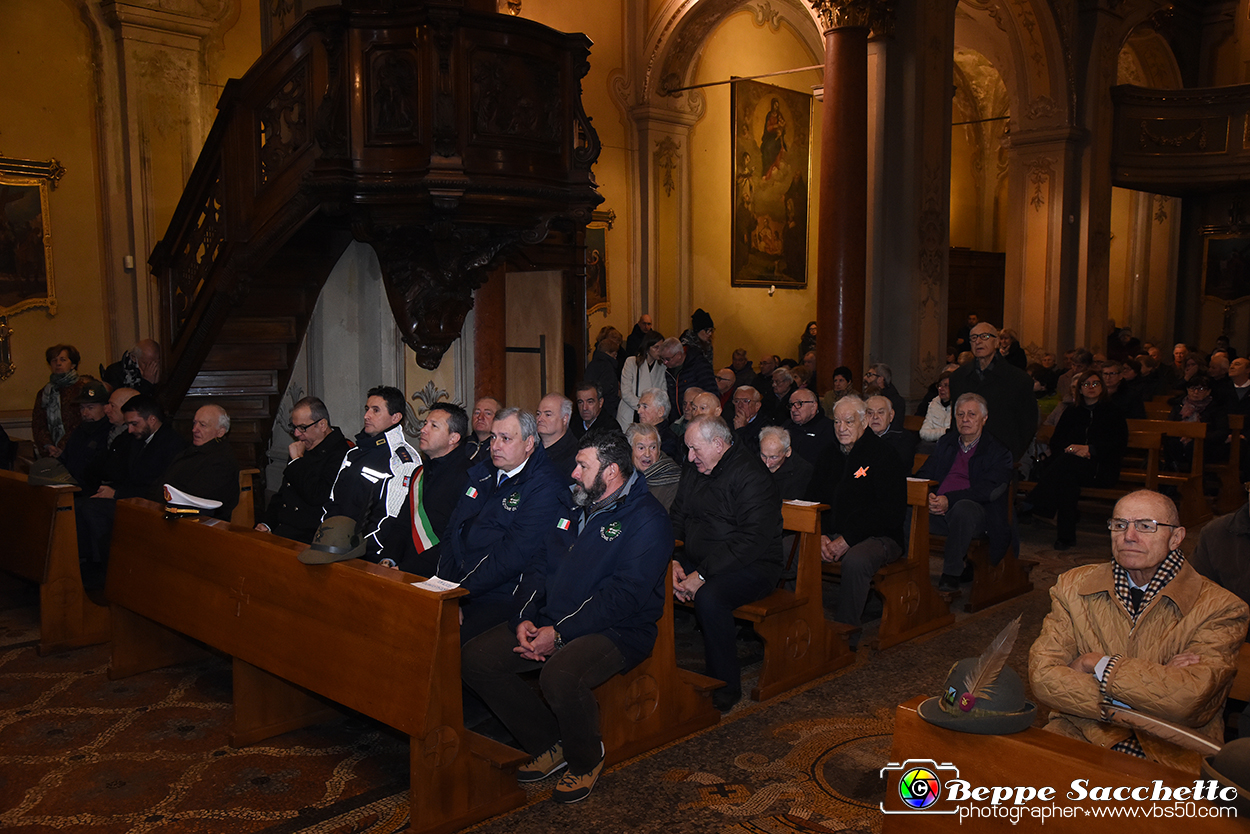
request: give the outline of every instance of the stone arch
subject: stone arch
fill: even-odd
[[[954,11],[954,48],[980,53],[998,72],[1006,89],[1009,132],[1002,133],[1006,172],[1000,234],[997,238],[1007,253],[1003,292],[1003,325],[1018,329],[1021,343],[1034,354],[1059,341],[1064,316],[1058,300],[1058,288],[1071,281],[1071,262],[1063,256],[1062,233],[1066,204],[1072,200],[1069,170],[1077,158],[1076,114],[1072,66],[1063,38],[1074,22],[1057,19],[1046,3],[1033,0],[959,0]]]
[[[672,98],[663,92],[669,88],[686,86],[697,70],[698,60],[704,44],[713,31],[730,15],[746,8],[752,11],[760,22],[768,22],[776,27],[783,21],[790,23],[809,48],[815,61],[823,61],[824,49],[823,33],[815,11],[799,0],[755,0],[745,4],[738,0],[669,0],[649,32],[646,45],[641,94],[645,101],[652,102],[657,98]]]
[[[959,0],[955,14],[955,45],[975,49],[997,66],[1007,85],[1013,119],[1021,128],[1050,127],[1072,123],[1074,103],[1069,62],[1064,50],[1060,27],[1045,3],[1037,4],[1030,0]]]
[[[811,55],[811,64],[823,64],[824,39],[814,11],[802,0],[667,0],[656,14],[644,20],[641,12],[636,16],[637,58],[610,79],[611,88],[633,135],[636,149],[630,159],[637,198],[633,204],[638,232],[633,246],[640,279],[634,282],[632,303],[638,312],[650,312],[660,300],[659,274],[675,275],[678,299],[677,321],[685,321],[694,272],[687,245],[692,231],[693,199],[690,190],[690,131],[705,113],[706,99],[701,89],[670,95],[664,90],[693,83],[704,48],[719,26],[733,16],[748,10],[758,26],[777,32],[785,25]],[[676,229],[677,246],[661,247],[659,240]]]

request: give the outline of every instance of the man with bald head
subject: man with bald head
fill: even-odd
[[[835,404],[832,423],[835,439],[817,460],[806,498],[829,506],[822,514],[821,556],[824,562],[841,562],[841,579],[835,621],[859,627],[873,577],[879,569],[902,555],[907,504],[906,470],[895,452],[868,428],[865,402],[855,395],[846,395]]]
[[[192,426],[193,445],[184,449],[171,463],[164,476],[164,483],[190,495],[222,502],[222,506],[210,513],[215,517],[228,521],[239,500],[239,464],[229,444],[223,439],[230,428],[230,418],[224,408],[215,404],[207,404],[197,409]]]
[[[744,385],[737,388],[732,399],[733,411],[733,427],[737,440],[744,443],[753,450],[758,451],[760,446],[760,431],[769,424],[769,418],[764,414],[762,394],[749,385]]]
[[[472,463],[477,463],[490,460],[491,428],[495,416],[502,408],[502,404],[493,397],[482,397],[477,400],[470,416],[471,433],[465,441],[464,447],[466,455]]]
[[[1146,713],[1185,727],[1219,745],[1223,742],[1222,710],[1236,670],[1237,656],[1246,634],[1250,610],[1242,600],[1198,574],[1179,549],[1186,533],[1171,498],[1141,489],[1119,500],[1108,523],[1113,561],[1077,567],[1061,575],[1050,591],[1052,607],[1030,652],[1029,670],[1032,692],[1053,709],[1047,730],[1198,774],[1199,754],[1145,731],[1103,717],[1108,704]]]
[[[536,413],[537,431],[547,456],[558,470],[572,481],[572,472],[576,464],[577,438],[569,429],[573,408],[573,402],[559,393],[548,393],[540,402]]]
[[[720,417],[722,413],[722,408],[720,399],[716,394],[709,392],[702,392],[693,399],[692,408],[693,419],[708,416]]]
[[[908,473],[914,469],[914,457],[919,438],[918,433],[905,431],[894,427],[896,414],[894,406],[888,396],[877,394],[866,399],[867,415],[870,430],[895,450]]]
[[[626,341],[625,348],[625,356],[636,356],[639,351],[641,343],[644,337],[653,330],[653,324],[652,317],[648,314],[644,313],[636,323]]]

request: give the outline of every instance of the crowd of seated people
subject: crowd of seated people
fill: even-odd
[[[670,558],[674,596],[692,605],[702,633],[708,674],[722,682],[713,702],[726,711],[742,696],[732,611],[773,591],[782,575],[782,500],[805,499],[829,505],[821,524],[821,559],[843,563],[835,620],[859,627],[874,573],[904,555],[907,477],[917,470],[917,442],[927,441],[918,475],[933,482],[928,508],[933,532],[947,536],[939,590],[954,594],[969,579],[966,557],[972,539],[987,538],[994,562],[1015,543],[1007,487],[1042,422],[1040,404],[1055,391],[1069,391],[1023,509],[1058,518],[1057,550],[1072,546],[1081,486],[1116,483],[1130,420],[1162,393],[1174,396],[1171,419],[1208,422],[1208,461],[1227,438],[1227,414],[1250,412],[1250,363],[1227,352],[1207,358],[1179,344],[1166,365],[1155,347],[1116,330],[1106,352],[1068,350],[1061,365],[1048,352],[1030,366],[1014,333],[971,319],[960,347],[919,404],[920,432],[902,427],[907,408],[887,365],[873,362],[861,371],[840,366],[824,381],[814,367],[815,324],[804,330],[802,363],[767,354],[756,367],[737,349],[730,364],[715,371],[712,318],[700,309],[681,338],[664,338],[644,315],[628,338],[606,327],[573,399],[548,391],[532,413],[486,395],[467,409],[441,402],[427,410],[415,446],[407,436],[405,395],[384,385],[366,391],[361,430],[348,439],[316,396],[299,400],[290,410],[290,460],[255,529],[308,544],[302,560],[314,565],[355,557],[460,584],[466,681],[534,756],[520,778],[533,781],[567,768],[555,798],[573,803],[590,793],[604,762],[586,693],[594,684],[641,661],[655,640],[656,602]],[[37,398],[37,454],[63,458],[85,488],[78,500],[83,558],[101,580],[115,499],[135,496],[162,500],[164,484],[216,504],[207,511],[227,519],[238,497],[238,465],[225,442],[230,416],[210,402],[196,412],[190,446],[175,433],[150,389],[160,377],[142,343],[104,376],[147,388],[106,387],[77,373],[78,352],[63,344],[49,350],[50,382]],[[1108,696],[1130,703],[1155,691],[1128,678],[1169,682],[1175,670],[1209,663],[1220,671],[1194,698],[1214,696],[1227,681],[1228,651],[1185,646],[1132,658],[1114,640],[1091,656],[1067,657],[1069,624],[1060,612],[1095,582],[1127,600],[1129,609],[1094,613],[1167,627],[1162,599],[1169,582],[1194,584],[1212,613],[1229,620],[1216,636],[1230,644],[1245,633],[1246,607],[1214,591],[1172,553],[1183,534],[1167,496],[1137,493],[1117,504],[1111,527],[1114,562],[1061,581],[1031,664],[1035,691],[1058,711],[1051,729],[1161,761],[1181,762],[1180,754],[1088,718],[1085,701]],[[539,668],[550,715],[511,681],[517,673]],[[1204,706],[1180,717],[1210,735],[1212,713]],[[561,665],[584,676],[576,686],[555,679]],[[1223,535],[1250,538],[1250,523],[1242,519]],[[1174,466],[1186,465],[1183,443],[1168,454]],[[1202,560],[1227,571],[1217,553]],[[336,546],[341,531],[354,546]]]

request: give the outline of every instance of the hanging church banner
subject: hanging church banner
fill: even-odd
[[[736,286],[776,286],[780,288],[804,288],[807,281],[807,227],[811,148],[812,96],[791,90],[750,80],[732,83],[732,136],[733,228],[731,285]]]
[[[49,193],[65,170],[54,160],[47,162],[0,158],[0,316],[7,316],[29,309],[43,307],[51,313],[56,312],[49,219]]]

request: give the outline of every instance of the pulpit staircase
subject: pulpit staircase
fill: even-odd
[[[222,404],[232,416],[231,440],[243,465],[262,467],[275,418],[285,419],[283,397],[321,287],[352,239],[369,242],[378,254],[390,304],[401,333],[422,366],[432,369],[459,334],[473,294],[491,270],[526,246],[575,252],[593,208],[601,202],[591,170],[599,151],[599,140],[581,104],[581,79],[588,70],[589,40],[495,12],[493,0],[345,0],[342,6],[314,9],[269,48],[243,78],[226,84],[212,128],[164,237],[149,260],[161,288],[162,340],[166,358],[163,404],[183,422],[207,399]]]

